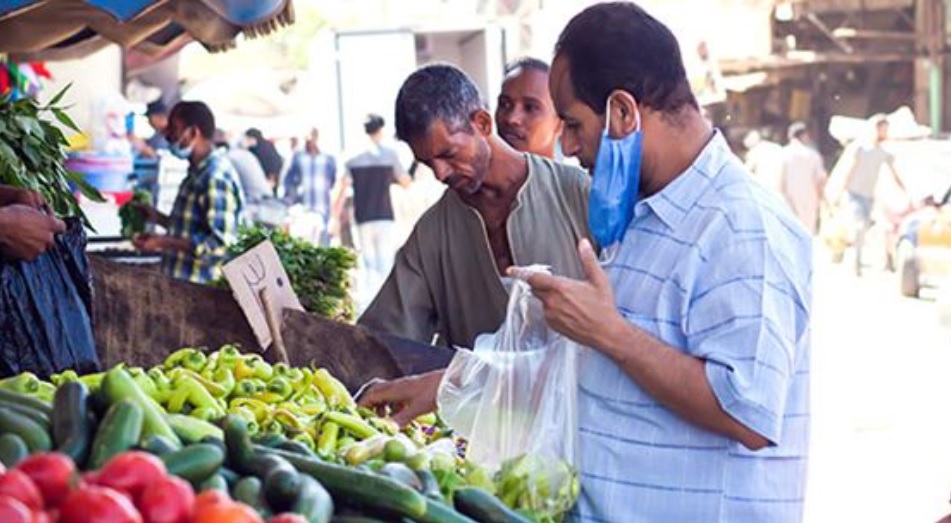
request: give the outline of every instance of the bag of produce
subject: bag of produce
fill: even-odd
[[[547,521],[559,521],[573,505],[578,495],[577,460],[578,453],[576,384],[577,353],[581,347],[548,327],[545,321],[542,306],[525,282],[516,279],[512,288],[505,321],[496,333],[479,336],[472,351],[460,350],[446,371],[438,395],[439,410],[444,420],[461,436],[468,439],[467,458],[486,467],[493,472],[498,496],[512,508],[529,510]],[[542,266],[530,270],[548,271]]]

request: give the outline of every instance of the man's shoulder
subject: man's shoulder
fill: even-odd
[[[585,189],[590,185],[590,178],[587,173],[580,168],[537,155],[527,154],[528,160],[534,173],[544,175],[538,178],[544,183],[556,186],[562,186]]]

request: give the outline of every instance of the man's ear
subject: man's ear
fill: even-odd
[[[610,125],[609,134],[614,138],[626,136],[638,129],[641,125],[640,118],[639,105],[635,98],[625,90],[618,89],[609,94],[609,101],[607,110],[610,111]]]
[[[473,113],[469,120],[478,133],[484,136],[491,136],[494,131],[494,121],[492,115],[486,110],[481,109]]]

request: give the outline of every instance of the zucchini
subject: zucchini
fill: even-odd
[[[251,507],[261,513],[263,506],[262,483],[257,477],[249,476],[240,479],[234,486],[232,490],[232,496],[235,501],[241,502]]]
[[[11,409],[13,411],[30,419],[42,427],[49,432],[52,430],[52,426],[51,417],[41,411],[32,408],[22,404],[16,404],[0,400],[0,406]]]
[[[312,457],[314,455],[311,449],[305,444],[299,441],[293,440],[286,440],[281,442],[273,448],[284,450],[308,457]]]
[[[184,447],[180,450],[166,454],[161,458],[165,464],[168,473],[181,477],[195,485],[199,485],[210,477],[216,474],[224,462],[224,452],[216,445],[199,443]]]
[[[451,507],[435,500],[427,499],[427,505],[425,514],[416,520],[419,523],[492,523],[492,522],[473,519],[456,511]]]
[[[183,442],[190,443],[194,443],[201,442],[210,437],[223,441],[224,437],[222,429],[211,423],[197,418],[182,414],[169,413],[165,415],[167,422],[173,431]]]
[[[48,403],[31,396],[0,388],[0,401],[25,406],[41,412],[47,415],[48,417],[52,415],[52,406]]]
[[[273,472],[280,469],[291,471],[297,470],[284,459],[278,456],[262,454],[253,457],[247,468],[247,473],[265,481],[268,476]]]
[[[57,446],[57,451],[67,455],[80,467],[84,465],[89,455],[94,430],[93,423],[88,403],[89,399],[89,392],[86,385],[78,381],[65,382],[56,390],[53,401],[54,409],[52,417],[52,432],[54,441]]]
[[[421,483],[422,487],[421,492],[428,498],[443,502],[444,500],[438,480],[433,472],[427,469],[416,470],[415,472]]]
[[[302,515],[310,523],[329,523],[332,517],[334,510],[332,498],[325,488],[315,479],[305,474],[299,474],[301,481],[301,486],[298,498],[289,511]]]
[[[288,440],[283,435],[275,433],[265,433],[259,435],[254,438],[254,443],[259,445],[274,448]]]
[[[140,449],[151,454],[161,457],[177,450],[173,443],[168,440],[168,439],[158,435],[152,435],[143,439],[139,446]]]
[[[427,506],[425,498],[413,489],[393,480],[376,474],[322,462],[316,459],[300,456],[283,450],[262,448],[262,452],[281,456],[301,472],[309,475],[320,482],[331,494],[336,503],[364,506],[412,518],[420,518],[426,514]]]
[[[43,427],[29,418],[7,407],[0,407],[0,434],[12,433],[20,437],[32,453],[52,450],[52,442],[48,431]]]
[[[116,455],[134,447],[140,439],[142,431],[144,415],[139,405],[130,399],[124,399],[112,405],[107,412],[94,438],[89,462],[90,469],[98,469]]]
[[[12,433],[8,433],[0,436],[0,462],[9,469],[14,467],[29,455],[29,450],[22,438]]]
[[[106,372],[102,384],[101,389],[107,400],[111,403],[127,400],[132,402],[138,406],[142,414],[143,419],[141,433],[146,437],[154,434],[165,437],[179,449],[182,442],[166,421],[164,410],[149,396],[142,390],[127,371],[118,366]]]
[[[228,465],[240,474],[247,474],[251,460],[255,457],[255,452],[246,421],[238,415],[228,415],[224,418],[223,425],[224,439],[226,447]]]
[[[383,475],[401,483],[419,492],[423,493],[423,486],[422,482],[415,472],[407,466],[401,463],[392,462],[386,463],[380,468],[378,472]]]
[[[296,503],[301,493],[302,485],[302,475],[292,468],[278,467],[269,472],[263,482],[263,487],[264,499],[269,507],[276,513],[282,513],[290,510],[292,506]]]
[[[455,490],[453,494],[453,502],[456,509],[460,512],[482,523],[530,523],[529,520],[513,511],[500,500],[486,490],[476,487],[462,487]]]
[[[234,486],[243,478],[239,474],[232,470],[226,467],[221,467],[218,472],[226,481],[230,488],[234,488]]]

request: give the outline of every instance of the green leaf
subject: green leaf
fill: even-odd
[[[54,96],[43,109],[50,108],[56,106],[63,97],[67,91],[71,88],[72,84],[73,83],[69,83]]]
[[[86,182],[84,175],[81,173],[67,170],[66,174],[69,180],[74,183],[83,195],[93,201],[100,203],[105,201],[105,199],[98,190]]]
[[[65,112],[58,108],[53,107],[51,110],[57,120],[65,126],[78,133],[83,133],[79,128],[74,122]]]

